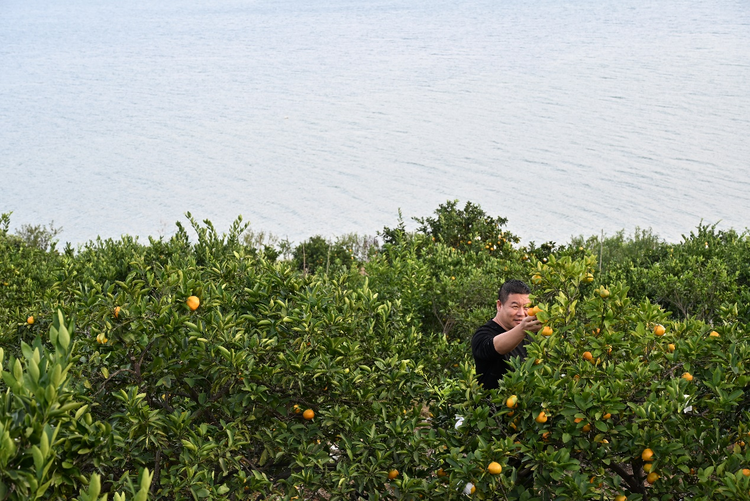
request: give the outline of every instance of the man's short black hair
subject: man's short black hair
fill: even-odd
[[[531,289],[527,284],[520,280],[509,280],[504,283],[499,290],[498,295],[498,300],[503,304],[506,302],[510,294],[520,294],[527,295],[531,293]]]

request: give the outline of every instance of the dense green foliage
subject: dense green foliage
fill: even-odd
[[[750,499],[750,449],[748,348],[750,238],[704,225],[672,245],[647,232],[575,239],[568,245],[520,246],[518,238],[503,229],[506,219],[486,215],[478,205],[446,202],[410,233],[402,222],[382,231],[382,247],[374,239],[348,235],[331,242],[317,236],[296,247],[248,231],[239,218],[225,234],[188,216],[194,237],[179,223],[175,236],[142,244],[131,238],[93,241],[76,250],[58,251],[41,229],[11,236],[7,214],[0,221],[0,499],[104,499],[110,492],[118,499],[270,499],[460,499],[471,482],[479,499],[613,499],[621,493],[631,499]],[[476,382],[468,341],[474,329],[494,315],[497,286],[510,277],[535,283],[534,302],[543,309],[538,315],[553,331],[551,336],[535,335],[528,361],[519,361],[497,390],[485,391]],[[499,476],[486,471],[491,460],[503,466]],[[645,483],[646,462],[660,479]],[[201,301],[195,311],[185,302],[192,295]],[[519,396],[515,409],[504,404],[511,394]],[[653,462],[640,458],[646,448],[654,452]]]

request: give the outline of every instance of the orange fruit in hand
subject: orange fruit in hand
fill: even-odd
[[[502,470],[502,466],[498,463],[493,461],[488,465],[487,469],[490,474],[495,475],[500,474]]]
[[[650,448],[646,448],[642,453],[642,460],[648,462],[653,461],[653,457],[654,453],[653,452]]]
[[[399,474],[399,473],[397,469],[393,469],[389,471],[388,475],[388,479],[391,480],[395,479]]]
[[[659,324],[657,324],[654,328],[654,334],[657,336],[662,336],[664,335],[666,331],[665,327]]]
[[[198,297],[196,296],[191,296],[187,298],[186,303],[189,308],[191,311],[195,311],[200,305],[200,301]]]
[[[306,409],[303,413],[303,418],[307,420],[312,420],[315,416],[315,412],[311,409]]]

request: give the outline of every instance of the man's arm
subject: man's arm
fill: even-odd
[[[503,356],[511,351],[523,341],[526,331],[538,332],[543,326],[535,316],[527,316],[515,327],[505,332],[496,335],[493,339],[493,345],[496,351]]]

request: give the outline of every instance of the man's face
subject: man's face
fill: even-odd
[[[500,325],[508,331],[520,323],[527,316],[526,309],[529,304],[529,295],[525,294],[510,294],[504,304],[497,300],[497,317]]]

